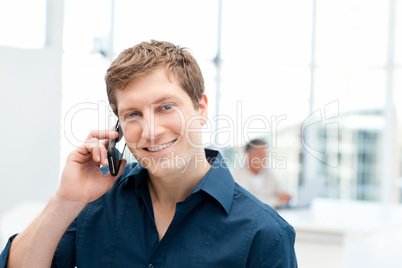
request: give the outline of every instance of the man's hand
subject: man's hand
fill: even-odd
[[[284,193],[279,195],[278,196],[279,201],[284,202],[286,202],[290,201],[291,197],[292,198],[289,194]]]
[[[7,264],[7,268],[21,267],[50,267],[55,250],[62,236],[67,228],[80,212],[88,203],[97,199],[112,187],[115,181],[121,174],[124,168],[126,162],[124,159],[119,171],[118,176],[114,177],[109,173],[105,175],[99,169],[100,165],[107,165],[107,156],[106,145],[109,139],[113,139],[118,137],[118,133],[110,130],[102,130],[91,132],[83,145],[71,152],[69,156],[61,177],[60,185],[55,195],[51,197],[46,207],[36,219],[21,233],[15,237],[11,245]]]
[[[56,195],[61,198],[70,201],[79,202],[86,204],[99,198],[111,188],[116,180],[122,172],[127,161],[123,160],[123,161],[117,176],[113,176],[109,173],[105,175],[99,169],[100,165],[107,166],[107,145],[110,139],[118,138],[118,133],[110,130],[92,130],[83,144],[69,155],[61,177],[60,185]]]

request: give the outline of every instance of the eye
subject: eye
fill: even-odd
[[[134,118],[138,116],[138,113],[134,112],[135,113],[131,113],[126,117],[129,118]]]
[[[162,106],[161,109],[162,110],[168,110],[172,108],[172,105],[170,104],[166,104]]]

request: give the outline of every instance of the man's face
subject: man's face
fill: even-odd
[[[159,68],[148,75],[132,83],[123,90],[116,91],[117,108],[127,146],[139,162],[152,174],[156,176],[165,176],[187,171],[189,161],[197,157],[204,156],[200,129],[205,120],[207,113],[207,100],[205,94],[199,103],[199,109],[195,110],[192,100],[186,91],[181,88],[173,76],[170,82],[164,68]]]
[[[250,149],[248,153],[248,155],[249,167],[252,172],[256,174],[260,173],[267,166],[266,160],[267,162],[267,150],[265,146],[264,147],[258,146],[260,147]]]

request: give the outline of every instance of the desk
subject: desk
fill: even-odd
[[[345,201],[326,199],[315,199],[309,208],[278,210],[279,214],[296,229],[296,239],[295,248],[300,268],[352,268],[402,267],[402,205],[393,205],[385,206],[378,203],[358,201]]]

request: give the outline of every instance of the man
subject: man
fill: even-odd
[[[255,139],[246,144],[245,150],[246,162],[246,166],[242,167],[234,172],[234,177],[237,183],[244,187],[262,201],[274,208],[278,208],[282,205],[286,204],[292,197],[284,191],[279,182],[268,168],[267,143],[260,139]]]
[[[151,41],[142,43],[122,52],[107,71],[106,80],[109,101],[120,121],[127,146],[140,163],[122,164],[117,177],[112,177],[106,168],[99,169],[99,165],[107,166],[107,145],[109,140],[117,137],[119,133],[106,130],[91,132],[85,143],[70,154],[62,174],[59,189],[52,197],[44,210],[25,231],[11,238],[0,258],[1,267],[175,267],[297,267],[294,249],[295,234],[293,228],[274,211],[235,183],[219,152],[203,149],[200,129],[207,119],[207,98],[204,92],[204,83],[199,66],[187,50],[166,42]]]

